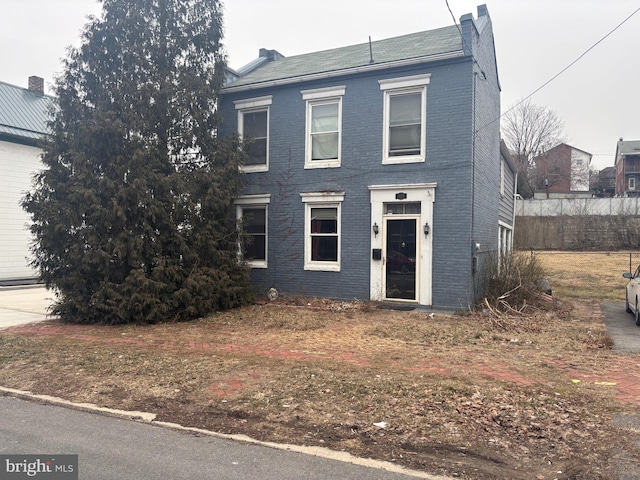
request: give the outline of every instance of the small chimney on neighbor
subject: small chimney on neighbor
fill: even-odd
[[[40,94],[44,94],[44,79],[40,77],[36,76],[30,76],[28,79],[28,88],[29,90]]]
[[[280,59],[285,57],[277,51],[272,49],[260,48],[259,51],[259,57],[261,58],[265,58],[269,61],[279,60]]]

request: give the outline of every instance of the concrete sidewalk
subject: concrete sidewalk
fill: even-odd
[[[0,287],[0,328],[2,328],[29,323],[38,322],[48,319],[55,318],[50,315],[48,310],[54,300],[54,294],[46,289],[44,286],[26,286],[22,287]]]

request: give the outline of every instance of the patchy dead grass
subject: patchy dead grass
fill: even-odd
[[[554,295],[562,298],[582,300],[587,299],[591,300],[621,302],[625,300],[624,290],[627,280],[622,277],[622,273],[630,271],[630,252],[577,252],[555,251],[540,251],[534,253],[550,279]],[[632,263],[631,267],[634,271],[639,260],[637,252],[632,254]]]
[[[322,446],[395,462],[432,473],[477,479],[573,478],[590,479],[609,478],[610,453],[625,438],[608,420],[620,407],[613,388],[590,381],[572,382],[578,371],[607,376],[609,367],[623,361],[606,347],[611,345],[600,319],[564,301],[558,310],[515,317],[482,314],[447,315],[377,309],[375,304],[305,299],[296,299],[224,312],[193,322],[140,326],[83,326],[52,323],[0,332],[0,385],[106,406],[155,412],[163,420],[230,433],[244,433],[260,439]]]

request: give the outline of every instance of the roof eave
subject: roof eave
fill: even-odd
[[[30,137],[3,132],[0,131],[0,142],[6,142],[16,144],[24,145],[28,146],[39,147],[41,142],[44,135],[37,137]]]
[[[507,162],[510,168],[514,173],[517,172],[517,167],[506,144],[502,138],[500,141],[500,152]]]
[[[572,149],[578,151],[585,154],[589,155],[590,159],[593,157],[593,154],[590,153],[581,149],[574,147],[570,145],[567,145]]]
[[[407,59],[372,64],[329,71],[265,81],[235,86],[232,85],[221,89],[220,94],[233,93],[258,89],[292,84],[329,78],[359,73],[363,73],[392,68],[410,66],[425,63],[456,58],[465,56],[463,50],[457,50],[455,51]]]

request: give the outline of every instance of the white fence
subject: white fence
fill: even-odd
[[[614,216],[621,215],[636,216],[640,215],[640,197],[617,197],[613,198],[562,199],[540,199],[516,200],[516,216],[521,217],[558,216]]]

